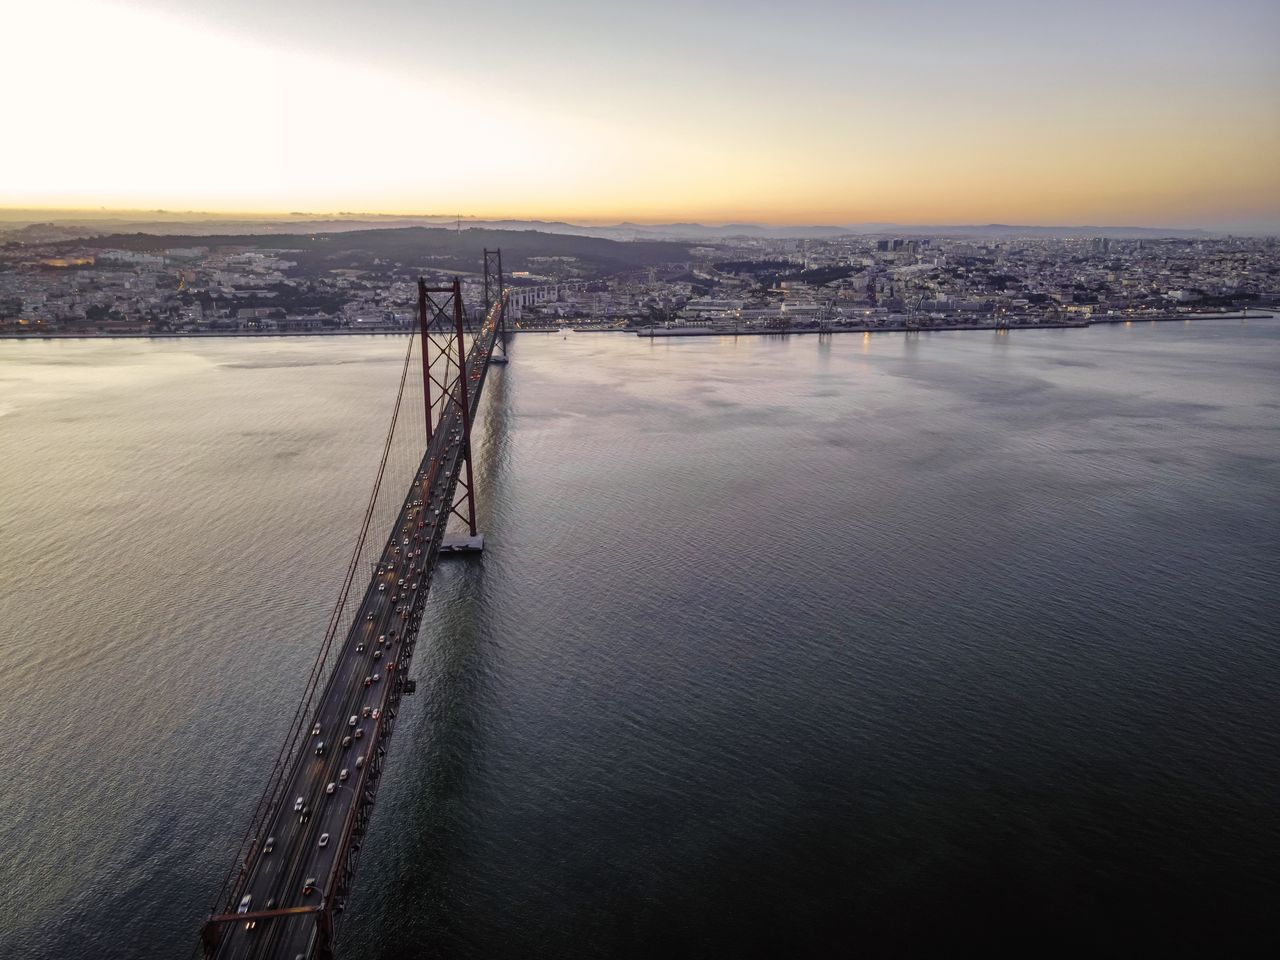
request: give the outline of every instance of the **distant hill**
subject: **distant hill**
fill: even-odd
[[[502,248],[505,271],[539,270],[538,257],[575,257],[593,274],[604,274],[689,260],[688,244],[657,241],[623,242],[602,238],[524,230],[467,229],[461,230],[421,227],[390,227],[338,233],[210,235],[150,234],[115,234],[76,241],[79,246],[153,252],[172,247],[204,246],[294,250],[290,257],[312,271],[340,267],[373,268],[379,260],[451,271],[474,272],[481,268],[483,248]]]
[[[534,231],[546,235],[567,235],[624,241],[655,240],[689,243],[712,243],[737,238],[764,239],[823,239],[841,236],[929,236],[974,238],[1029,237],[1194,238],[1221,235],[1211,230],[1108,225],[1048,226],[997,224],[907,225],[883,222],[830,225],[773,225],[742,222],[714,225],[686,222],[659,224],[618,223],[606,225],[537,220],[460,218],[443,215],[376,215],[353,213],[326,215],[299,213],[275,216],[213,215],[196,212],[138,211],[116,212],[76,211],[0,210],[0,241],[51,242],[81,237],[138,233],[191,237],[295,236],[311,232],[331,234],[418,227],[498,231]],[[1276,231],[1251,228],[1237,232],[1258,235]]]
[[[314,233],[361,233],[417,227],[440,229],[456,233],[457,229],[523,233],[533,229],[542,236],[587,237],[617,241],[661,241],[681,243],[716,243],[738,239],[826,239],[834,237],[948,237],[982,239],[1009,237],[1108,237],[1115,239],[1193,238],[1222,236],[1229,231],[1191,228],[1090,225],[1048,227],[1020,224],[913,224],[873,223],[786,225],[749,223],[706,224],[694,223],[643,224],[626,222],[614,224],[581,224],[563,220],[482,219],[443,215],[344,214],[293,214],[254,216],[164,211],[99,211],[0,210],[0,242],[52,243],[75,238],[137,233],[190,237],[291,237]],[[1229,232],[1245,236],[1275,236],[1280,224],[1236,224]]]
[[[739,237],[773,239],[824,239],[841,236],[927,236],[961,238],[1049,237],[1091,237],[1102,236],[1118,239],[1153,238],[1196,238],[1216,235],[1207,230],[1121,226],[1035,226],[998,224],[976,225],[904,225],[889,223],[865,223],[836,226],[781,226],[739,223],[717,226],[683,223],[660,225],[644,225],[625,223],[612,227],[581,228],[595,234],[623,239],[657,238],[713,242]]]

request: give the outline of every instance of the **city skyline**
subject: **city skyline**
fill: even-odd
[[[504,0],[486,7],[485,20],[453,18],[438,4],[372,3],[353,20],[338,3],[279,3],[264,11],[240,0],[216,0],[194,15],[168,0],[121,5],[77,0],[54,11],[6,0],[6,17],[20,39],[0,66],[0,82],[26,95],[11,98],[9,128],[18,146],[0,155],[0,207],[65,209],[171,209],[260,214],[297,210],[424,213],[591,222],[701,222],[1100,225],[1268,229],[1280,224],[1280,64],[1266,47],[1280,26],[1275,5],[1248,1],[1167,4],[1158,23],[1139,4],[1086,2],[1033,11],[1005,2],[975,3],[960,10],[929,3],[904,10],[815,2],[781,11],[761,4],[709,4],[691,12],[663,2],[628,12],[563,1],[531,18]]]

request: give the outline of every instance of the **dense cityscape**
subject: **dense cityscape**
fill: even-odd
[[[1280,245],[1275,238],[951,237],[855,236],[815,239],[743,237],[700,243],[622,243],[584,238],[573,254],[515,256],[510,266],[512,321],[517,328],[633,329],[658,334],[1071,325],[1116,318],[1163,318],[1269,308],[1280,299]],[[453,268],[453,258],[502,238],[501,231],[393,230],[376,231],[384,249],[372,256],[361,242],[369,233],[287,237],[145,237],[137,234],[42,242],[10,240],[0,246],[0,333],[11,336],[341,333],[396,331],[412,325],[415,279],[461,275],[469,287],[481,282],[476,273]],[[399,234],[432,235],[449,253],[415,259],[411,237],[397,245]],[[507,234],[536,243],[539,233]],[[321,258],[311,250],[320,242],[329,245]],[[617,248],[627,248],[627,263],[618,262]]]

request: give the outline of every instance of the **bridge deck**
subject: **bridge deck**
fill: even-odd
[[[212,917],[205,934],[206,952],[219,958],[312,957],[325,952],[333,934],[318,927],[343,908],[359,848],[375,797],[380,771],[407,676],[420,621],[453,502],[465,451],[462,413],[457,403],[447,403],[360,605],[354,624],[343,642],[311,724],[319,725],[319,735],[310,735],[286,776],[287,785],[265,817],[265,828],[257,834],[227,908],[229,914],[248,895],[249,917]],[[497,306],[476,336],[466,362],[469,413],[475,415],[494,344]]]

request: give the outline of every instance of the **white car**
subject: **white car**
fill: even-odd
[[[299,812],[303,809],[304,805],[304,798],[300,795],[296,800],[294,806],[294,811]]]
[[[331,795],[335,792],[336,786],[336,782],[330,782],[326,788],[326,794]]]
[[[346,781],[349,776],[349,772],[347,768],[340,769],[339,778],[340,781]]]
[[[324,833],[319,837],[318,847],[323,848],[327,846],[329,841],[330,835],[329,833]]]

